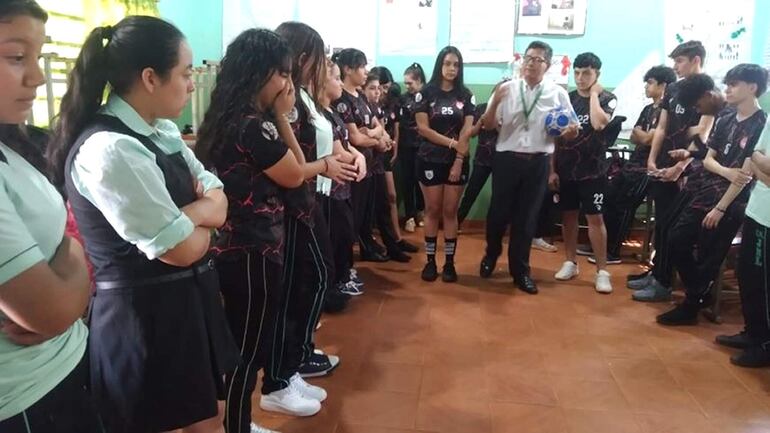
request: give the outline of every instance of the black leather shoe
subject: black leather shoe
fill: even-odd
[[[361,254],[361,261],[376,262],[382,263],[383,262],[387,262],[389,259],[389,257],[374,251],[369,251]]]
[[[388,251],[388,256],[391,260],[402,263],[408,263],[411,259],[411,257],[400,250],[395,250],[397,251]]]
[[[429,282],[435,281],[438,277],[437,265],[436,265],[435,261],[428,261],[425,266],[421,274],[422,280]]]
[[[492,273],[493,273],[496,266],[496,261],[490,259],[485,255],[481,262],[480,267],[479,273],[482,278],[487,278],[491,277]]]
[[[538,293],[539,291],[535,282],[530,276],[526,275],[526,276],[519,277],[514,279],[514,283],[518,286],[519,289],[529,294],[533,295]]]

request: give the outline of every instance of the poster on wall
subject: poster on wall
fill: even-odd
[[[519,5],[517,34],[546,34],[569,35],[581,35],[585,33],[587,10],[587,0],[520,0]]]
[[[379,0],[379,52],[383,55],[434,55],[437,51],[438,15],[438,0]]]
[[[465,63],[487,63],[510,62],[514,49],[515,19],[515,0],[451,0],[450,11],[450,44],[459,48],[463,55]]]
[[[365,53],[370,65],[374,64],[376,52],[377,4],[373,1],[347,0],[296,0],[297,8],[297,19],[311,26],[320,34],[330,51],[346,48],[357,48]]]
[[[223,0],[223,15],[222,32],[223,54],[228,46],[243,30],[258,27],[274,29],[283,22],[293,20],[295,16],[295,1],[273,2],[262,0]]]
[[[729,69],[737,64],[751,62],[751,45],[755,0],[732,0],[728,2],[721,0],[678,0],[666,2],[664,32],[665,54],[670,53],[678,44],[691,40],[698,40],[702,42],[706,50],[705,72],[711,75],[717,83],[721,83],[724,76]]]

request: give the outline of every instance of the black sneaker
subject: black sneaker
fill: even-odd
[[[394,250],[388,251],[387,256],[391,259],[389,260],[395,261],[401,263],[408,263],[411,259],[411,257],[405,253],[400,249],[396,249],[398,250]]]
[[[422,280],[429,282],[435,281],[438,277],[437,265],[436,265],[435,261],[428,261],[425,266],[422,272],[421,276]]]
[[[754,344],[745,329],[739,333],[734,335],[721,335],[717,336],[715,340],[717,344],[728,347],[738,349],[747,349],[754,345]]]
[[[591,245],[578,245],[576,249],[576,254],[582,256],[593,256],[593,251]]]
[[[616,256],[612,256],[608,255],[607,258],[607,262],[606,260],[607,265],[611,265],[622,264],[622,261],[620,257]],[[590,263],[595,264],[596,260],[595,256],[591,256],[586,260]]]
[[[407,253],[415,253],[419,251],[419,248],[403,239],[399,240],[397,244],[400,250]]]
[[[770,367],[770,351],[763,345],[750,347],[748,348],[741,353],[730,358],[731,363],[738,366],[750,368]]]
[[[305,363],[301,364],[298,371],[301,377],[305,378],[309,378],[325,376],[331,373],[339,364],[339,357],[327,355],[319,351],[314,351]]]
[[[699,308],[689,303],[684,302],[678,305],[673,309],[658,316],[656,320],[659,324],[667,326],[681,326],[696,325],[698,321],[698,316]]]
[[[351,298],[351,296],[340,291],[340,287],[338,286],[327,291],[324,297],[323,308],[324,312],[332,314],[341,312],[345,310]]]
[[[442,281],[448,283],[452,283],[457,281],[458,277],[455,268],[454,263],[449,262],[444,265],[442,272]]]

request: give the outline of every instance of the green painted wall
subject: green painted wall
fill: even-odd
[[[660,14],[666,0],[590,0],[585,36],[515,36],[515,50],[521,53],[534,38],[544,40],[553,46],[555,53],[573,56],[583,51],[592,50],[604,60],[603,82],[609,89],[617,86],[631,71],[642,57],[655,50],[663,50],[663,20]],[[159,5],[161,16],[173,22],[186,34],[194,52],[196,66],[204,59],[218,60],[222,55],[222,2],[215,0],[160,0]],[[468,64],[466,68],[466,81],[478,100],[486,100],[495,84],[508,70],[507,64]],[[763,62],[764,53],[770,43],[770,0],[756,0],[752,44],[752,59],[756,62]],[[429,75],[435,60],[434,56],[381,56],[375,53],[378,64],[389,67],[397,77],[410,63],[419,61]],[[438,2],[439,23],[437,37],[437,44],[439,48],[449,43],[450,0],[442,0]],[[488,185],[481,193],[468,219],[481,219],[485,217],[491,191]],[[180,126],[191,123],[191,111],[189,106],[177,122]],[[761,101],[764,108],[770,111],[770,95],[765,95]]]

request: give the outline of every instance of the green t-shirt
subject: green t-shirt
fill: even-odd
[[[770,187],[760,181],[756,181],[754,186],[746,209],[746,215],[765,227],[770,227]],[[766,155],[770,155],[770,121],[768,121],[755,147],[755,150],[761,151]]]
[[[0,150],[8,163],[0,161],[0,286],[41,261],[51,261],[63,237],[66,221],[66,210],[60,195],[44,176],[20,156],[1,142]],[[29,408],[53,389],[76,367],[85,353],[87,338],[87,329],[79,319],[64,333],[39,345],[25,347],[13,344],[0,332],[0,421],[10,418]],[[6,319],[0,311],[0,320]]]

